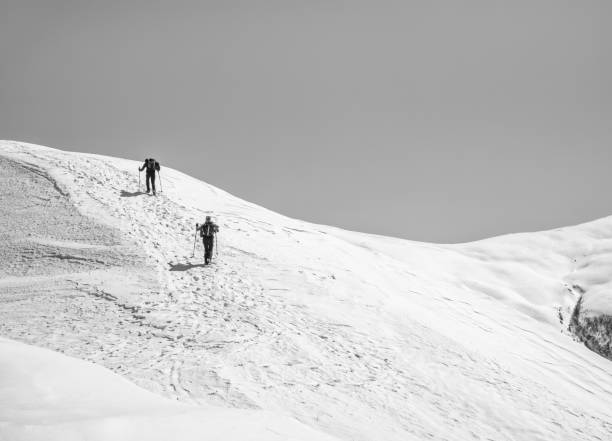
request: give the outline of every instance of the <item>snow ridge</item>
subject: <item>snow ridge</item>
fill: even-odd
[[[1,191],[32,220],[42,213],[57,213],[40,223],[20,222],[10,209],[2,212],[2,239],[13,249],[9,266],[0,266],[0,335],[53,350],[101,365],[154,393],[191,405],[285,412],[316,430],[347,440],[467,439],[608,439],[612,433],[612,371],[610,363],[574,340],[568,329],[574,309],[582,295],[584,311],[597,315],[606,314],[612,261],[612,219],[604,219],[584,225],[547,232],[506,236],[462,245],[427,244],[351,232],[290,219],[241,200],[176,171],[162,167],[164,193],[156,198],[138,192],[138,162],[62,151],[15,142],[0,142],[0,157],[23,188],[23,194]],[[210,268],[202,266],[201,245],[192,259],[194,226],[210,213],[221,226],[219,257]],[[33,167],[52,179],[45,186]]]

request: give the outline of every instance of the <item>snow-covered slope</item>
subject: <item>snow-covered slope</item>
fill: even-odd
[[[176,171],[162,168],[163,194],[157,198],[138,193],[138,162],[67,152],[14,142],[1,142],[0,150],[2,189],[0,287],[0,335],[103,365],[149,391],[190,404],[286,413],[317,430],[345,440],[474,439],[510,440],[609,439],[612,435],[612,363],[579,343],[570,328],[602,353],[607,340],[606,316],[612,316],[608,287],[612,280],[612,218],[548,232],[511,235],[463,245],[435,245],[356,233],[290,219],[244,201]],[[212,267],[202,267],[201,243],[192,259],[194,224],[211,213],[220,224],[219,255]]]
[[[317,432],[285,416],[263,411],[228,409],[180,404],[147,392],[104,368],[43,349],[0,338],[0,439],[13,441],[28,440],[119,440],[231,440],[242,441],[275,440],[332,441],[333,438]]]

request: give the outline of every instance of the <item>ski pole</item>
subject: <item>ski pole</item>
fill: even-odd
[[[163,193],[163,187],[161,175],[160,171],[158,169],[158,174],[160,182],[160,193]]]
[[[138,192],[141,192],[141,172],[139,167],[138,171],[139,169],[139,179]]]
[[[216,257],[218,257],[218,252],[219,250],[218,245],[218,241],[217,234],[215,234],[215,247]]]
[[[197,238],[198,225],[196,222],[196,229],[194,233],[194,240],[193,247],[192,258],[195,257],[196,237]]]

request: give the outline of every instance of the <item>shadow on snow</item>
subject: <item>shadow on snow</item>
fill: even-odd
[[[179,263],[175,264],[169,263],[170,269],[170,271],[186,271],[193,268],[203,267],[207,266],[203,263],[196,264],[184,263]]]
[[[123,197],[132,197],[147,194],[144,192],[140,191],[134,192],[130,192],[125,190],[121,190],[120,196]]]

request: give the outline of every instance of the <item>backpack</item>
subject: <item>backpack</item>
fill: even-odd
[[[159,162],[152,158],[146,160],[146,167],[148,171],[154,171],[152,170],[160,171],[160,166]]]
[[[214,223],[210,223],[209,222],[202,224],[200,231],[200,236],[203,237],[210,237],[214,235],[214,234],[218,232],[218,227]]]

